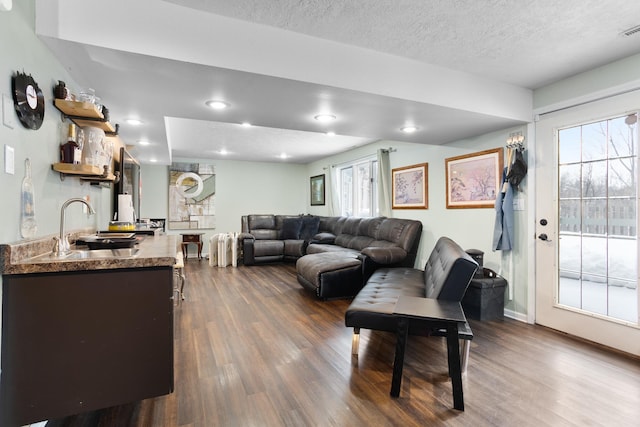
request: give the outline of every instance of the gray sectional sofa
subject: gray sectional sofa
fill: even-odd
[[[242,232],[241,237],[244,265],[250,265],[279,261],[296,261],[297,277],[300,284],[323,299],[355,296],[372,272],[379,266],[394,267],[414,267],[423,224],[414,220],[380,217],[366,218],[344,217],[326,217],[307,215],[248,215],[242,217]]]

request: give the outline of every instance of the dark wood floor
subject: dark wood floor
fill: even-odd
[[[188,260],[186,267],[186,299],[175,311],[175,391],[170,395],[93,413],[48,422],[48,426],[387,426],[397,425],[498,426],[640,426],[640,361],[544,328],[511,320],[482,322],[470,321],[474,334],[467,376],[463,379],[466,411],[452,410],[451,384],[447,376],[445,340],[437,338],[410,337],[406,355],[401,397],[396,399],[389,396],[395,339],[390,333],[362,331],[359,358],[353,360],[350,353],[352,331],[344,326],[344,313],[350,301],[318,301],[297,284],[294,265],[280,265],[231,268],[208,267],[206,261]]]

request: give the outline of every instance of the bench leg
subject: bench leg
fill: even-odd
[[[357,357],[359,349],[360,332],[360,328],[354,328],[352,340],[352,355]]]
[[[466,375],[467,371],[468,362],[470,351],[470,340],[461,339],[459,340],[460,344],[461,369],[462,375]]]

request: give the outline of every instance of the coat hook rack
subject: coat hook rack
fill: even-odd
[[[507,139],[506,147],[509,148],[520,150],[524,150],[525,149],[525,145],[524,144],[525,138],[522,132],[513,132],[515,133],[510,133]]]

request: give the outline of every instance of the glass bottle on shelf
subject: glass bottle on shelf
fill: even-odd
[[[61,162],[65,163],[80,164],[82,156],[82,151],[78,144],[76,140],[76,128],[74,123],[70,123],[68,128],[68,132],[67,141],[61,147]]]
[[[20,233],[23,238],[31,238],[35,237],[37,230],[37,225],[35,217],[35,207],[34,192],[31,175],[31,171],[30,158],[25,158],[25,176],[22,183],[21,196],[21,210]]]

